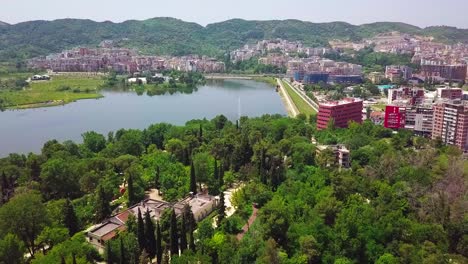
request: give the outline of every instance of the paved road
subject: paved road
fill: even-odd
[[[310,106],[311,106],[317,113],[319,109],[319,105],[315,102],[309,97],[308,97],[304,91],[302,91],[293,85],[288,82],[290,81],[284,80],[285,83],[290,86],[293,90],[294,91]]]
[[[299,113],[299,112],[296,106],[292,101],[288,93],[284,87],[282,81],[278,78],[277,77],[277,82],[280,88],[280,91],[281,97],[284,103],[289,116],[294,117],[296,117]]]

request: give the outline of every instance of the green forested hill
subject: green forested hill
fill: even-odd
[[[381,22],[357,26],[343,22],[315,23],[293,20],[251,21],[235,19],[209,25],[205,27],[173,18],[154,18],[141,21],[132,20],[119,23],[107,22],[97,22],[89,20],[75,19],[63,19],[52,21],[33,21],[10,25],[0,21],[0,60],[11,61],[47,54],[80,45],[88,45],[93,46],[106,39],[127,39],[123,45],[137,48],[147,54],[161,54],[180,55],[192,53],[211,55],[219,55],[228,50],[240,47],[246,43],[268,38],[282,38],[290,40],[300,40],[309,45],[326,45],[329,39],[342,39],[359,40],[382,32],[395,31],[433,36],[444,42],[468,41],[468,30],[449,27],[431,27],[423,29],[403,23]]]

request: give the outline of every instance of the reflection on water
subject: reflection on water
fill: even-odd
[[[62,106],[0,112],[0,157],[13,152],[27,153],[32,151],[37,153],[48,139],[56,139],[60,141],[69,140],[81,141],[81,133],[92,130],[103,134],[123,128],[134,128],[143,129],[154,123],[164,122],[181,125],[190,120],[206,118],[210,119],[221,113],[232,120],[238,119],[239,107],[243,116],[257,117],[266,114],[286,114],[280,98],[273,88],[264,83],[246,80],[217,80],[215,81],[207,81],[206,85],[199,87],[189,93],[179,92],[168,92],[158,95],[150,96],[146,93],[139,95],[133,90],[126,91],[118,90],[107,90],[103,91],[104,98],[99,99],[83,100]]]

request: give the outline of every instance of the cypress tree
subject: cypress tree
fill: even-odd
[[[178,255],[179,248],[178,239],[178,232],[176,214],[174,208],[173,208],[171,213],[170,230],[170,247],[171,255]]]
[[[260,171],[261,181],[263,184],[267,184],[267,181],[265,173],[265,159],[266,159],[265,155],[265,151],[263,148],[261,152],[261,156]]]
[[[194,194],[198,193],[197,192],[197,185],[195,171],[193,160],[191,161],[190,176],[190,192],[192,192]]]
[[[217,180],[219,179],[219,171],[218,166],[216,158],[214,161],[214,179]]]
[[[182,215],[182,219],[180,233],[180,251],[183,253],[187,248],[187,239],[186,224],[187,226],[186,220],[185,211]]]
[[[200,124],[199,127],[199,141],[201,142],[203,139],[203,131],[202,124]]]
[[[7,196],[8,184],[7,178],[4,171],[3,170],[1,178],[0,187],[1,191],[0,204],[4,202],[6,202],[8,197],[5,196]]]
[[[219,188],[223,188],[224,182],[224,166],[222,162],[219,169],[219,180],[218,178],[219,183],[218,184]]]
[[[188,228],[189,244],[189,249],[195,252],[194,234],[195,224],[195,219],[192,211],[189,205],[187,205],[185,206],[184,215],[185,213]]]
[[[130,175],[129,175],[127,183],[128,193],[128,206],[131,206],[136,203],[135,192],[134,194],[133,177]]]
[[[161,167],[157,166],[155,172],[155,188],[158,189],[159,192],[160,186],[160,168]]]
[[[122,237],[120,239],[120,264],[127,264],[126,260],[125,251],[125,250]]]
[[[150,257],[151,259],[155,257],[156,253],[156,245],[155,230],[154,225],[151,218],[149,210],[145,213],[145,228],[146,246],[145,248],[147,253]]]
[[[30,166],[30,176],[31,180],[38,181],[40,180],[40,173],[41,169],[39,164],[37,160],[38,159],[33,158],[33,160]]]
[[[110,242],[109,240],[106,244],[106,260],[107,264],[113,264],[113,258],[111,246]]]
[[[220,197],[218,209],[218,217],[217,219],[218,227],[223,219],[224,221],[225,215],[225,210],[226,210],[224,194],[223,190],[222,188],[219,197],[220,195]]]
[[[75,212],[74,208],[69,199],[67,199],[64,208],[64,221],[65,227],[67,227],[68,228],[70,237],[71,237],[78,232],[80,228],[79,227],[78,219]]]
[[[156,230],[156,250],[157,264],[161,264],[162,262],[163,251],[162,244],[162,237],[160,225],[158,220]]]
[[[97,197],[96,220],[97,222],[101,222],[103,220],[107,218],[111,215],[111,208],[103,187],[99,186],[97,193]]]
[[[146,246],[145,239],[145,235],[144,224],[140,208],[138,208],[137,225],[137,237],[140,250],[142,250],[147,247]]]

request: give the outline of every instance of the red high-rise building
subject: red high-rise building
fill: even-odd
[[[348,121],[353,121],[358,123],[362,123],[362,119],[363,101],[351,98],[347,98],[341,101],[336,101],[324,103],[320,104],[317,119],[317,129],[319,130],[326,129],[328,124],[331,119],[333,119],[335,127],[344,128],[348,128]]]
[[[441,139],[444,143],[457,146],[465,152],[468,152],[468,103],[460,100],[453,101],[447,101],[439,103],[434,106],[432,138],[434,139]]]
[[[394,129],[398,129],[405,128],[406,113],[405,108],[401,108],[397,106],[386,106],[384,123],[384,127],[387,128]]]

